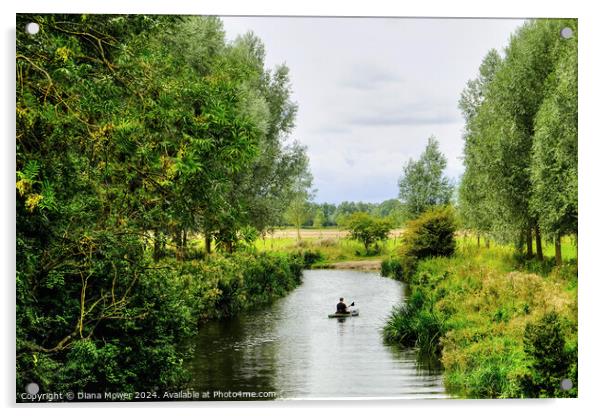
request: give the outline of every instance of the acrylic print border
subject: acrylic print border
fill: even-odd
[[[596,153],[585,150],[596,146],[592,142],[586,141],[581,143],[582,151],[580,159],[581,164],[580,167],[583,175],[580,179],[580,185],[583,191],[581,195],[587,203],[582,203],[582,221],[591,225],[595,224],[593,212],[590,207],[595,207],[595,193],[588,192],[588,188],[593,190],[593,181],[596,175],[590,155]],[[576,4],[569,6],[564,2],[550,2],[546,5],[545,14],[550,16],[554,16],[578,15],[582,18],[580,24],[582,35],[585,38],[590,37],[595,30],[593,25],[589,24],[591,13],[584,13],[584,9],[580,5]],[[441,13],[451,15],[457,14],[468,15],[475,13],[478,15],[488,15],[501,14],[496,10],[494,5],[487,5],[487,9],[479,8],[480,6],[473,7],[469,9],[465,5],[457,8],[455,3],[452,11],[447,4],[443,3],[436,8],[426,12],[423,4],[419,12],[407,13],[407,10],[411,9],[416,10],[415,5],[409,5],[403,11],[395,10],[392,14],[397,15],[411,14],[418,15],[433,15],[437,13]],[[587,42],[581,44],[580,57],[584,61],[580,67],[580,81],[588,85],[588,89],[582,89],[581,94],[582,101],[586,103],[591,101],[591,91],[596,90],[597,81],[591,75],[591,71],[595,67],[596,60],[592,58],[590,46]],[[580,399],[577,401],[571,401],[571,407],[584,402],[583,398],[592,397],[591,392],[587,385],[593,385],[585,381],[591,380],[592,373],[594,366],[590,365],[594,362],[588,359],[587,347],[580,355],[582,362],[590,362],[586,368],[582,368],[580,377],[581,385]],[[594,316],[595,312],[591,311],[588,293],[596,293],[596,289],[584,291],[582,287],[581,306],[581,311],[584,317],[580,321],[582,335],[595,333],[595,331],[588,331],[589,323],[587,316]],[[523,4],[519,7],[511,1],[505,3],[502,14],[507,16],[512,15],[542,15],[541,9],[534,8],[530,5]],[[583,241],[589,241],[591,226],[586,229],[581,230],[581,262],[582,270],[586,275],[590,273],[588,258],[592,258],[588,245],[583,243]],[[510,402],[502,402],[496,401],[496,407],[487,406],[487,401],[480,401],[479,403],[475,402],[469,408],[456,402],[453,406],[446,405],[446,408],[453,414],[456,405],[463,409],[463,413],[473,407],[479,408],[486,405],[488,411],[499,412],[504,411],[503,406],[510,405]],[[587,135],[590,123],[587,121],[591,119],[591,113],[589,109],[594,107],[581,105],[582,109],[580,128],[583,134]],[[338,12],[329,14],[337,14],[344,10],[348,13],[350,9],[356,10],[357,15],[358,5],[353,3],[346,3],[352,6],[344,8],[338,7]],[[113,12],[117,10],[106,10],[106,6],[102,6],[98,4],[93,4],[88,6],[89,9],[96,9],[96,11],[109,11]],[[555,402],[554,409],[562,409],[562,407],[569,404],[565,401]],[[374,5],[372,9],[367,11],[364,9],[360,14],[368,14],[372,13],[375,7],[382,11],[383,7]],[[583,284],[591,289],[596,283],[592,280],[588,281],[582,281]],[[12,377],[7,377],[6,390],[9,386],[14,389]],[[7,371],[3,371],[4,375],[12,373],[12,365],[8,365]],[[185,13],[198,13],[198,10],[191,10],[189,6]],[[163,7],[162,13],[169,13],[174,10],[167,10]],[[521,407],[526,405],[530,402],[521,401],[520,405]],[[383,407],[377,402],[372,402],[373,406]],[[419,403],[408,403],[407,406],[412,406],[419,405]],[[274,7],[268,14],[277,14],[281,11],[274,13]],[[8,27],[14,27],[14,22],[9,22]],[[12,115],[12,104],[7,106]],[[353,405],[361,407],[363,403],[357,403]],[[187,8],[180,6],[174,6],[174,2],[172,2],[172,7]],[[240,14],[240,5],[235,14]],[[10,301],[5,303],[8,305],[12,304],[12,297]],[[105,10],[99,10],[98,7],[105,7]],[[49,406],[43,406],[48,412]],[[391,14],[390,5],[387,13]],[[516,405],[519,406],[519,402],[512,402]],[[313,9],[316,10],[320,7],[314,6]],[[13,331],[9,331],[12,339]],[[12,289],[4,292],[11,293]],[[178,403],[179,407],[181,408],[182,403]],[[54,2],[54,4],[59,4],[62,2]],[[585,345],[582,339],[582,347]],[[555,412],[548,407],[549,411]],[[590,62],[594,66],[589,66]],[[153,10],[157,11],[156,6]],[[253,412],[252,407],[249,411]],[[9,154],[8,151],[3,154]],[[65,4],[61,7],[65,8]],[[10,62],[9,58],[6,62]],[[294,407],[291,411],[295,411]],[[205,2],[208,4],[212,2]],[[255,8],[257,9],[257,2]]]
[[[319,115],[308,113],[294,101],[289,83],[298,74],[281,66],[269,72],[264,68],[269,56],[256,38],[224,39],[218,18],[157,16],[35,16],[40,33],[17,34],[17,190],[18,294],[19,318],[58,309],[35,325],[21,320],[18,332],[20,382],[32,398],[64,400],[63,396],[41,397],[35,378],[66,387],[65,400],[147,400],[205,398],[183,389],[187,374],[182,351],[198,320],[243,316],[241,325],[252,327],[260,314],[245,322],[245,310],[270,304],[301,284],[303,266],[381,268],[382,274],[404,281],[414,295],[388,317],[383,336],[390,342],[444,356],[446,383],[456,397],[560,397],[576,395],[576,248],[556,243],[556,266],[549,260],[545,240],[576,235],[576,38],[558,36],[565,26],[577,32],[576,20],[538,19],[515,31],[506,56],[490,51],[483,60],[478,77],[468,83],[459,100],[465,124],[457,129],[441,72],[435,71],[439,89],[428,89],[429,67],[405,77],[413,80],[414,90],[392,70],[384,72],[374,57],[361,61],[347,50],[355,71],[323,85],[322,92],[335,85],[351,106],[335,105],[336,125],[347,129],[342,142]],[[453,36],[452,26],[483,23],[474,19],[404,19],[406,26],[434,26]],[[453,135],[464,137],[465,172],[449,163],[444,152],[453,152]],[[487,368],[460,364],[504,344],[506,348]],[[76,393],[84,377],[92,388],[123,385],[118,395]],[[476,261],[489,268],[488,278],[481,282],[461,268]],[[44,267],[31,247],[39,247],[48,258],[71,258],[69,263]],[[541,355],[556,353],[564,367],[551,376]],[[495,329],[500,333],[462,349],[463,338]],[[326,137],[348,153],[337,167],[337,152],[318,145]],[[384,149],[365,149],[365,136],[371,134],[382,137]],[[50,244],[38,224],[55,232],[70,244]],[[437,42],[412,51],[419,36],[409,34],[411,53],[435,52]],[[533,103],[517,84],[534,85],[540,101]],[[323,226],[338,227],[334,241],[322,238]],[[521,287],[539,287],[537,297],[520,297]],[[146,386],[138,374],[173,384]],[[574,168],[552,178],[548,172],[567,163]],[[468,298],[454,289],[473,278]],[[287,141],[301,130],[307,148]],[[489,370],[500,382],[466,382],[485,376]],[[153,365],[136,363],[135,357],[157,355]],[[557,145],[561,160],[547,157],[546,149]],[[403,93],[425,98],[424,102],[398,100]],[[290,232],[280,227],[296,227],[297,241],[286,242]],[[473,305],[468,310],[450,306],[451,299]],[[351,19],[330,19],[328,25],[347,25]],[[565,140],[566,146],[550,140],[550,130]],[[187,245],[201,235],[205,249]],[[407,146],[397,138],[404,135],[417,137]],[[357,160],[369,168],[355,177]],[[313,158],[330,161],[323,172]],[[400,174],[398,185],[380,185]],[[510,289],[507,284],[507,267],[514,270]],[[143,344],[127,344],[138,337],[150,337]],[[519,358],[500,367],[508,353]],[[313,224],[320,236],[300,229]],[[445,235],[427,236],[434,225]],[[531,172],[529,178],[516,178],[515,171]],[[525,64],[545,71],[524,73]],[[129,380],[118,376],[130,364]],[[441,141],[425,132],[441,130]],[[515,257],[507,257],[513,242],[517,246]],[[302,105],[315,98],[298,94]],[[494,158],[507,158],[507,164],[496,166]],[[360,19],[365,27],[381,19]],[[302,121],[293,134],[294,114]],[[488,300],[489,290],[498,293],[498,299]],[[239,18],[271,21],[288,18]],[[241,276],[232,283],[233,266]],[[202,368],[201,373],[216,373],[216,368]],[[80,100],[80,86],[90,96]],[[296,17],[288,20],[307,23],[307,18]],[[328,189],[327,174],[336,184]],[[423,246],[433,238],[441,244]],[[541,340],[557,339],[551,347]],[[518,156],[532,151],[533,159]],[[571,387],[560,380],[575,379]],[[529,58],[534,49],[540,61]],[[454,200],[454,181],[460,184]]]

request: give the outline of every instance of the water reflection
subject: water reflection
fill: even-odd
[[[398,303],[405,287],[398,282],[371,273],[333,270],[314,270],[304,272],[304,283],[285,298],[278,301],[268,309],[254,312],[229,320],[211,322],[203,326],[196,340],[196,355],[191,364],[195,388],[200,391],[210,390],[275,391],[280,398],[329,397],[445,397],[439,369],[420,365],[414,351],[400,349],[383,344],[380,331],[392,307]],[[330,320],[327,315],[332,312],[341,295],[349,302],[355,301],[361,316]]]

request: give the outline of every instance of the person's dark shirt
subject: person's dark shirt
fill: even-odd
[[[345,303],[341,302],[340,301],[337,305],[337,313],[347,313],[347,307]]]

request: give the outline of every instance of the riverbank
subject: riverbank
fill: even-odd
[[[419,261],[414,273],[403,278],[410,285],[410,295],[405,305],[394,310],[384,330],[385,339],[404,345],[416,345],[424,354],[438,354],[443,365],[445,385],[450,393],[458,397],[477,398],[538,397],[575,397],[577,393],[577,267],[575,259],[566,259],[563,267],[554,267],[552,258],[542,262],[524,261],[514,256],[512,247],[492,244],[490,248],[478,248],[472,239],[459,239],[456,253],[450,257],[431,258]],[[571,380],[572,388],[565,390],[561,388],[561,381]]]
[[[334,228],[310,229],[300,229],[301,239],[297,239],[297,229],[286,228],[274,231],[274,233],[266,235],[265,239],[258,239],[255,243],[255,248],[260,252],[303,253],[307,260],[305,265],[309,268],[326,269],[346,269],[372,271],[380,271],[380,263],[394,252],[401,242],[402,229],[396,229],[392,230],[387,240],[378,244],[378,248],[368,255],[362,243],[349,239],[346,230]]]
[[[83,391],[92,392],[131,391],[170,391],[189,388],[190,376],[184,365],[193,352],[188,342],[207,321],[228,318],[269,304],[288,293],[301,283],[304,265],[302,257],[296,254],[241,252],[231,254],[214,253],[201,260],[177,260],[169,256],[154,263],[150,258],[125,289],[114,284],[112,294],[109,286],[106,303],[103,307],[107,316],[84,339],[76,339],[69,344],[69,349],[57,348],[45,351],[38,348],[31,353],[17,355],[17,384],[35,380],[44,391]],[[25,351],[35,347],[31,339],[44,336],[48,330],[42,325],[33,336],[17,339],[17,351]],[[89,295],[86,313],[90,316],[99,302]],[[50,319],[61,311],[47,307],[44,311]],[[97,334],[112,334],[103,338]]]
[[[314,265],[313,269],[331,269],[346,270],[369,271],[380,271],[381,269],[382,260],[359,260],[357,261],[350,261],[329,263]]]

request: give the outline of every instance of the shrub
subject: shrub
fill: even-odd
[[[370,246],[380,241],[383,241],[387,239],[389,233],[393,227],[392,223],[387,218],[377,218],[365,212],[355,212],[345,222],[345,227],[349,232],[350,238],[361,242],[364,246],[366,254],[370,255]]]
[[[213,255],[202,261],[193,260],[181,262],[166,258],[157,265],[145,268],[138,279],[129,281],[127,297],[122,292],[116,293],[119,307],[109,319],[102,319],[92,325],[84,325],[83,337],[73,336],[73,343],[53,351],[44,351],[34,345],[38,338],[43,341],[48,331],[45,327],[39,328],[24,321],[20,324],[17,336],[17,386],[20,391],[28,381],[35,380],[44,391],[143,391],[157,387],[161,390],[184,389],[188,387],[189,375],[183,363],[190,357],[192,347],[186,342],[195,334],[198,324],[206,319],[230,316],[243,310],[264,305],[285,294],[300,283],[303,269],[303,258],[297,255],[240,252],[229,255]],[[65,317],[71,308],[78,312],[78,297],[67,297],[68,292],[63,291],[62,297],[53,291],[54,304],[35,310],[28,305],[30,312],[22,315],[51,323],[67,321]],[[110,287],[104,307],[111,307]],[[127,264],[121,267],[121,276],[126,276]],[[55,286],[60,279],[56,275],[51,283]],[[94,282],[100,284],[100,275]]]
[[[324,259],[323,255],[320,251],[316,250],[315,251],[309,250],[305,250],[307,251],[302,252],[303,263],[305,268],[309,268],[314,264]]]
[[[530,360],[529,367],[530,373],[522,379],[523,389],[532,397],[561,397],[571,394],[560,389],[561,381],[566,378],[570,378],[569,369],[571,365],[571,358],[574,358],[576,368],[576,357],[567,350],[560,317],[556,312],[548,312],[535,322],[531,322],[526,325],[524,335],[524,349]],[[576,378],[571,380],[574,384],[576,389]]]
[[[332,238],[323,238],[325,239],[321,239],[318,241],[318,245],[321,247],[334,247],[338,244],[337,240],[336,240]]]
[[[409,222],[403,236],[404,246],[401,256],[409,256],[414,257],[419,260],[424,258],[438,256],[451,256],[455,250],[455,242],[454,235],[456,228],[456,222],[454,213],[451,207],[436,207],[426,212],[416,219]]]

